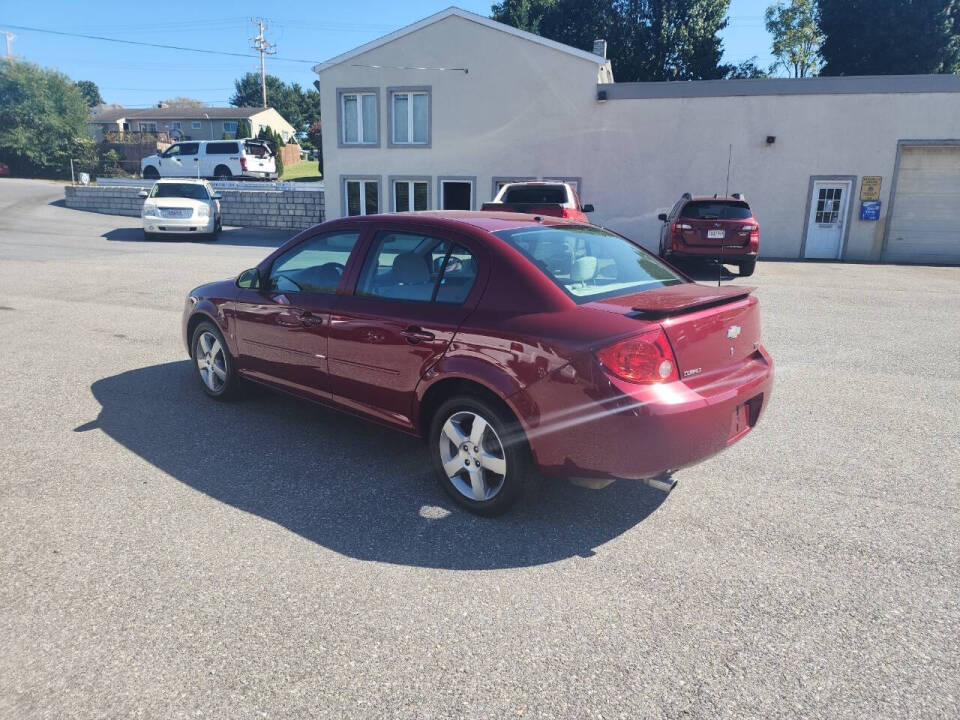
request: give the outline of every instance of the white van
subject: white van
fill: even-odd
[[[181,177],[226,179],[243,178],[276,179],[277,175],[275,156],[265,141],[254,139],[240,140],[198,141],[179,141],[162,152],[141,159],[141,174],[143,178],[154,179],[162,177]]]

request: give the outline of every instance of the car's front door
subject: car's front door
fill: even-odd
[[[165,177],[181,177],[188,174],[183,169],[183,163],[181,157],[181,143],[176,143],[167,148],[163,153],[160,162],[163,169],[161,174]]]
[[[321,233],[308,237],[275,259],[257,289],[241,289],[237,298],[236,317],[239,353],[238,364],[242,373],[321,400],[329,397],[327,350],[331,311],[343,276],[350,263],[350,257],[361,236],[361,229]]]
[[[199,163],[199,142],[181,142],[179,145],[180,149],[179,156],[181,174],[184,176],[198,177]]]
[[[339,297],[332,314],[328,345],[330,382],[333,401],[402,426],[415,425],[411,415],[416,387],[427,370],[443,355],[455,333],[475,305],[482,285],[478,280],[477,254],[471,243],[453,235],[419,230],[413,226],[402,231],[380,228],[371,239],[352,295],[344,294]]]

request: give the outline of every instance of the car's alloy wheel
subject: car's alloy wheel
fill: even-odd
[[[479,414],[465,410],[454,414],[445,422],[439,441],[439,449],[444,471],[455,489],[468,499],[481,502],[491,500],[501,489],[507,473],[507,462],[502,442],[490,423]]]
[[[216,399],[226,399],[234,395],[237,383],[234,374],[233,360],[219,331],[211,323],[203,322],[194,331],[192,346],[194,359],[203,390],[210,396]]]
[[[522,493],[528,465],[528,449],[519,424],[506,409],[487,399],[470,395],[449,399],[438,410],[433,420],[430,433],[430,449],[438,480],[446,492],[459,504],[473,512],[484,515],[499,515],[516,501]]]

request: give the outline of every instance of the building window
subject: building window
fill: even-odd
[[[378,145],[378,104],[376,91],[340,91],[340,145]]]
[[[347,216],[375,214],[379,212],[379,179],[345,179],[343,183],[345,212]]]
[[[139,122],[139,131],[144,132],[157,133],[157,126],[155,122]]]
[[[179,121],[173,121],[171,127],[176,130],[180,130],[181,128],[181,122]]]
[[[418,211],[428,210],[430,202],[430,182],[428,178],[422,179],[402,179],[392,180],[392,191],[393,211],[397,212]]]
[[[440,208],[446,210],[474,210],[474,194],[475,178],[451,177],[439,179],[440,199]]]
[[[201,122],[199,121],[192,121],[191,126],[193,130],[197,130],[201,129]]]
[[[406,88],[404,89],[390,89],[390,145],[419,146],[429,146],[431,123],[430,119],[431,105],[430,88]]]
[[[226,121],[222,123],[224,132],[232,133],[236,133],[238,126],[238,121]]]

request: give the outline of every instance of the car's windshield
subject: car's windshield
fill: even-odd
[[[659,288],[686,282],[683,278],[657,259],[624,238],[599,228],[575,225],[528,227],[500,231],[493,233],[520,251],[578,303]]]
[[[693,201],[687,203],[680,213],[681,217],[689,219],[717,219],[740,220],[748,219],[753,215],[747,203],[740,201]]]
[[[562,204],[567,201],[566,190],[562,185],[546,185],[542,186],[520,186],[508,187],[501,201],[508,203],[529,203],[534,204],[541,203]]]
[[[187,183],[155,183],[150,198],[185,198],[197,200],[208,200],[209,198],[206,188],[202,185]]]

